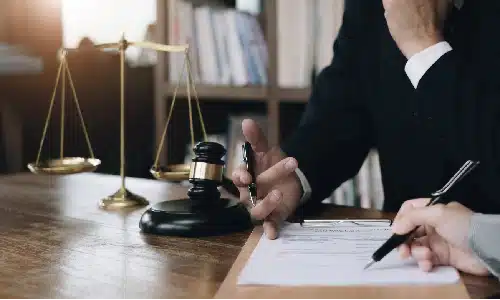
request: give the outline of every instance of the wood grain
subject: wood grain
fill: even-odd
[[[205,298],[212,298],[225,278],[251,232],[237,233],[225,236],[194,239],[146,235],[141,233],[138,226],[140,216],[147,207],[121,212],[105,211],[98,207],[98,200],[116,191],[120,182],[119,177],[95,174],[85,174],[62,177],[36,176],[31,174],[20,174],[0,178],[0,297],[5,298]],[[183,186],[152,180],[126,178],[127,187],[133,192],[146,197],[152,204],[164,200],[185,197],[187,189]],[[472,297],[483,298],[500,290],[500,285],[493,279],[465,276],[464,281]],[[369,218],[384,217],[380,212],[344,208],[326,209],[325,215],[333,213],[347,217],[362,215]]]

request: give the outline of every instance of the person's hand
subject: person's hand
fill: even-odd
[[[234,184],[238,187],[240,194],[240,199],[247,207],[251,207],[250,212],[251,216],[256,219],[263,222],[264,231],[267,237],[271,239],[277,238],[280,226],[296,209],[300,199],[302,191],[300,182],[295,173],[295,171],[298,166],[297,162],[294,158],[286,157],[279,148],[269,148],[267,140],[258,125],[252,120],[247,120],[242,121],[242,128],[243,134],[247,141],[251,144],[255,154],[255,172],[257,188],[257,205],[252,208],[249,199],[248,186],[251,182],[251,177],[243,164],[233,172],[232,177]]]
[[[433,45],[443,41],[442,32],[443,24],[450,4],[448,0],[412,0],[408,1],[396,0],[383,0],[386,21],[391,35],[401,51],[408,59],[415,54]]]
[[[413,199],[405,202],[398,213],[393,223],[393,232],[399,234],[405,234],[421,224],[421,226],[414,235],[415,239],[410,242],[399,247],[399,252],[403,258],[407,258],[411,256],[417,260],[420,268],[425,271],[430,271],[434,266],[445,265],[452,266],[464,272],[476,275],[487,275],[490,273],[473,254],[468,246],[467,242],[471,217],[473,212],[459,203],[453,202],[447,205],[438,204],[427,207],[424,207],[430,199]]]

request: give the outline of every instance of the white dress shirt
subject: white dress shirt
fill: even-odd
[[[452,48],[448,42],[444,41],[427,48],[409,58],[405,66],[405,72],[414,87],[417,88],[420,80],[425,74],[443,55],[452,50]],[[308,200],[312,191],[310,185],[302,171],[298,167],[295,172],[301,182],[303,193],[302,197],[300,200],[301,204]],[[452,0],[454,5],[459,9],[462,7],[465,0]]]

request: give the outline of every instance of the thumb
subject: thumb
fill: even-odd
[[[393,0],[382,0],[383,6],[386,11],[390,6],[392,4]]]
[[[251,144],[254,151],[257,152],[267,152],[269,149],[268,142],[266,137],[259,126],[254,120],[250,119],[246,119],[242,121],[242,132],[246,140]]]
[[[427,225],[433,227],[437,227],[441,219],[442,219],[445,206],[441,204],[437,204],[432,206],[427,207],[410,209],[401,214],[394,222],[392,226],[393,232],[397,234],[405,234],[409,232],[418,226]]]

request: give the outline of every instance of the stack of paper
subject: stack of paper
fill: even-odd
[[[425,284],[437,284],[454,283],[459,280],[459,273],[452,267],[440,267],[428,273],[421,271],[415,261],[411,259],[405,260],[401,259],[396,251],[392,252],[381,261],[375,264],[370,269],[364,270],[364,266],[369,262],[374,251],[390,237],[392,233],[388,222],[352,220],[326,223],[322,226],[302,227],[298,224],[286,224],[280,233],[280,237],[275,240],[270,240],[263,235],[237,280],[239,285],[273,285],[290,286],[311,285],[334,286],[363,285]]]

